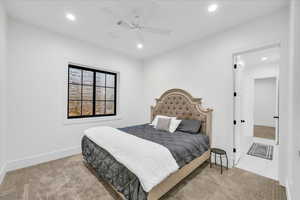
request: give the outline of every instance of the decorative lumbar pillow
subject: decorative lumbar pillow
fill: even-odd
[[[180,124],[178,128],[176,129],[179,131],[190,133],[199,133],[199,132],[201,128],[201,121],[199,120],[189,120],[183,119]]]
[[[171,122],[169,128],[169,132],[174,133],[180,124],[182,120],[172,119],[171,118]]]
[[[157,121],[158,123],[158,118],[169,118],[176,119],[176,117],[170,117],[162,115],[156,115],[155,119],[154,119],[150,125],[154,126],[156,129]]]
[[[158,118],[157,124],[155,128],[158,130],[160,130],[169,131],[170,121],[171,123],[171,118]]]

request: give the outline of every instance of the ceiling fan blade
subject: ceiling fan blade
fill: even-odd
[[[117,25],[122,26],[122,27],[131,29],[133,28],[131,24],[128,22],[126,18],[122,16],[118,13],[114,12],[112,9],[105,7],[106,8],[101,8],[101,10],[111,16],[116,20],[118,20],[117,23]]]
[[[121,20],[117,22],[117,26],[118,25],[123,28],[128,29],[134,29],[134,27],[130,24],[122,20]]]
[[[165,35],[169,35],[171,34],[171,30],[157,28],[149,27],[141,26],[140,28],[142,31],[151,33],[156,34]]]

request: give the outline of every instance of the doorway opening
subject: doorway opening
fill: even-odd
[[[280,45],[274,45],[245,52],[238,53],[234,55],[234,113],[234,147],[235,151],[234,158],[234,163],[236,167],[273,179],[278,180],[278,161],[279,133],[278,129],[279,123],[279,111],[278,107],[279,103],[279,75],[280,53]]]

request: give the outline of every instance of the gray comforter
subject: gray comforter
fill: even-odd
[[[160,144],[166,147],[170,151],[180,168],[187,164],[194,159],[202,155],[206,151],[208,150],[209,141],[207,136],[203,134],[192,134],[178,131],[173,133],[169,133],[164,131],[157,130],[152,126],[148,124],[134,126],[122,128],[120,130],[138,137],[144,139]]]
[[[137,177],[133,173],[120,163],[104,149],[100,147],[85,136],[82,138],[82,150],[83,156],[87,163],[94,168],[99,178],[103,179],[111,184],[129,200],[147,200],[147,194],[143,189]],[[169,133],[164,131],[160,131],[147,124],[122,128],[120,130],[132,135],[163,145],[170,151],[180,168],[182,167],[201,155],[208,150],[209,142],[208,137],[203,134],[193,134],[181,132]]]

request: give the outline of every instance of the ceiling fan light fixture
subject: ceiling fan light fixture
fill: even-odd
[[[68,20],[72,21],[76,21],[76,16],[74,14],[70,13],[66,13],[65,15]]]
[[[212,13],[217,11],[219,6],[217,5],[219,4],[214,3],[212,5],[211,3],[208,7],[208,12]]]

